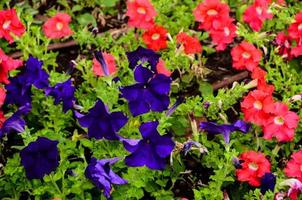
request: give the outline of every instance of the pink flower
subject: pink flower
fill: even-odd
[[[292,200],[298,200],[298,196],[302,193],[302,183],[297,179],[291,178],[293,179],[288,179],[280,183],[280,185],[290,186],[288,187],[290,187],[286,195],[288,197]],[[276,200],[278,200],[277,198]]]
[[[181,32],[176,36],[176,40],[178,44],[179,43],[184,47],[184,51],[186,54],[190,54],[201,53],[202,51],[202,47],[198,39],[198,38],[190,36],[187,34],[183,32]]]
[[[268,4],[267,0],[255,0],[255,2],[245,10],[243,18],[244,22],[248,23],[251,28],[255,31],[260,31],[262,27],[263,23],[266,19],[272,19],[273,15],[272,14],[268,12]]]
[[[143,33],[143,40],[147,47],[155,51],[159,51],[159,50],[167,48],[167,31],[164,27],[156,25],[154,26]]]
[[[299,179],[299,181],[302,181],[302,173],[301,169],[302,163],[302,150],[301,150],[297,152],[296,152],[291,155],[291,159],[287,162],[286,169],[285,167],[284,171],[287,177],[293,177]]]
[[[298,126],[299,116],[295,113],[289,110],[287,105],[283,103],[279,102],[273,104],[273,106],[271,110],[271,116],[267,119],[265,124],[263,126],[264,139],[272,139],[272,137],[276,137],[276,138],[279,142],[283,142],[292,141],[294,137],[295,130]]]
[[[12,34],[19,37],[22,36],[25,31],[25,27],[24,26],[18,17],[15,9],[10,9],[8,10],[1,10],[0,13],[0,38],[5,38],[10,43],[14,42],[14,40],[12,36]]]
[[[216,22],[222,21],[226,18],[229,18],[229,13],[230,9],[228,5],[224,3],[222,3],[218,0],[206,0],[202,3],[198,4],[198,6],[194,9],[193,14],[195,18],[196,21],[200,22],[199,29],[203,29],[207,31],[211,30]]]
[[[159,74],[163,74],[169,77],[170,76],[172,72],[168,69],[165,67],[165,62],[161,59],[159,59],[159,61],[156,67],[158,75]]]
[[[128,0],[127,3],[127,9],[126,16],[128,16],[129,17],[128,24],[131,27],[146,29],[152,28],[154,25],[154,19],[157,14],[153,6],[150,2],[149,0]]]
[[[71,18],[68,14],[64,13],[57,13],[56,15],[47,20],[43,26],[43,31],[46,36],[47,37],[53,39],[58,39],[72,35],[72,31],[69,26],[70,21],[71,23]]]
[[[289,60],[291,60],[292,57],[291,52],[291,40],[289,36],[288,36],[283,32],[279,32],[275,39],[276,43],[277,44],[279,49],[278,53]]]
[[[23,62],[21,60],[17,60],[13,59],[5,54],[2,50],[1,48],[0,50],[0,82],[3,83],[7,84],[9,83],[8,76],[9,71],[13,70],[23,65]]]
[[[301,39],[302,37],[302,12],[298,13],[295,17],[295,22],[290,25],[288,29],[288,33],[290,38],[293,39]]]
[[[95,58],[93,60],[93,71],[95,75],[100,76],[105,76],[105,72],[102,70],[106,67],[108,68],[109,74],[110,75],[115,74],[117,70],[115,61],[114,57],[110,54],[106,53],[102,53],[104,60],[107,66],[104,66],[102,67],[99,61]]]
[[[260,61],[262,57],[262,55],[261,51],[254,46],[254,45],[244,41],[243,42],[236,46],[231,50],[231,53],[233,61],[233,67],[238,70],[242,70],[246,69],[250,71],[253,71],[254,68],[258,66]]]
[[[2,87],[0,87],[0,106],[1,108],[5,100],[6,96],[6,90]]]

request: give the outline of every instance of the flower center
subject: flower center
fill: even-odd
[[[256,7],[256,11],[258,15],[261,15],[263,11],[261,7]]]
[[[160,34],[156,33],[154,34],[153,34],[151,38],[153,39],[151,40],[156,40],[160,38]]]
[[[277,125],[283,125],[284,123],[284,119],[282,117],[278,116],[274,118],[274,123]]]
[[[63,26],[64,25],[60,22],[59,21],[56,25],[57,30],[60,30],[58,31],[62,30]]]
[[[288,40],[287,39],[284,43],[284,45],[286,48],[290,48],[290,44]]]
[[[219,14],[218,13],[215,9],[211,9],[207,11],[207,15],[212,16]]]
[[[298,25],[298,30],[302,30],[302,23]]]
[[[138,13],[141,14],[146,14],[146,9],[142,7],[139,7],[137,10]]]
[[[243,58],[248,59],[252,56],[247,52],[245,52],[242,54]]]
[[[8,29],[11,23],[11,22],[12,21],[8,20],[4,22],[2,26],[3,29]]]
[[[224,32],[226,36],[229,36],[230,35],[230,31],[228,27],[224,27]]]
[[[261,110],[263,105],[262,104],[260,101],[256,101],[253,103],[253,107],[258,110]]]
[[[249,169],[254,170],[252,171],[256,171],[258,169],[258,165],[255,163],[253,162],[248,164]]]

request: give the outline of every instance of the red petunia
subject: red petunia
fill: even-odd
[[[252,72],[252,73],[251,77],[256,80],[257,80],[257,89],[269,94],[272,94],[274,90],[274,86],[272,85],[267,84],[266,81],[265,77],[267,73],[262,69],[260,67],[256,67]]]
[[[244,41],[243,42],[236,46],[231,50],[231,52],[233,63],[233,67],[238,70],[242,70],[246,69],[250,71],[253,71],[254,68],[258,66],[260,61],[262,57],[262,52],[254,46],[254,45]]]
[[[228,5],[224,3],[222,3],[218,0],[206,0],[202,3],[198,4],[198,6],[194,9],[193,14],[195,18],[196,21],[200,22],[199,29],[203,29],[207,31],[211,30],[216,22],[219,22],[224,20],[229,17],[229,15],[230,9]]]
[[[159,59],[159,61],[156,67],[158,75],[159,74],[163,74],[169,77],[171,75],[171,71],[165,67],[165,64],[163,60],[161,59]]]
[[[298,13],[295,17],[295,22],[290,25],[288,29],[288,33],[290,38],[293,39],[301,39],[302,37],[302,12]]]
[[[291,52],[291,40],[289,36],[288,36],[283,32],[279,32],[278,35],[277,35],[275,40],[277,45],[279,49],[278,53],[289,60],[291,60],[292,57]]]
[[[272,19],[273,15],[268,11],[269,2],[268,4],[267,0],[255,0],[255,2],[245,10],[243,18],[244,22],[248,23],[251,28],[255,31],[260,31],[262,27],[263,23],[266,19]]]
[[[17,60],[13,59],[5,54],[2,50],[1,48],[0,50],[0,82],[3,83],[7,84],[9,83],[8,76],[9,71],[13,70],[23,65],[23,62],[21,60]]]
[[[234,19],[230,18],[227,18],[225,19],[215,23],[212,30],[210,30],[210,35],[212,39],[212,42],[216,45],[216,50],[219,51],[225,50],[227,44],[232,43],[234,38],[237,36],[236,32],[237,28],[236,27],[233,23]]]
[[[47,37],[53,39],[58,39],[72,35],[72,31],[69,26],[70,21],[71,23],[71,18],[68,14],[64,13],[57,13],[57,14],[46,21],[43,26],[43,31],[46,36]]]
[[[159,50],[167,48],[167,31],[164,27],[156,25],[154,26],[143,33],[143,40],[147,47],[155,51],[159,51]]]
[[[0,106],[1,108],[4,103],[6,96],[6,90],[2,87],[0,87]]]
[[[236,174],[239,181],[243,182],[247,182],[252,186],[256,187],[260,186],[261,182],[261,178],[263,177],[265,173],[269,173],[270,171],[270,162],[264,157],[266,156],[261,153],[253,151],[249,151],[241,154],[239,159],[245,162],[241,163],[242,168],[236,170]]]
[[[14,40],[12,36],[12,34],[19,37],[22,36],[25,31],[25,27],[24,26],[18,17],[15,9],[10,9],[8,10],[4,10],[0,11],[0,38],[5,38],[10,43],[14,42]]]
[[[260,90],[255,90],[250,92],[249,92],[247,96],[245,96],[243,102],[241,102],[241,109],[244,114],[244,117],[245,121],[251,122],[256,124],[259,125],[264,125],[270,116],[269,112],[273,104],[273,99],[271,94],[264,92]]]
[[[272,139],[272,137],[276,137],[276,138],[279,142],[283,142],[292,141],[294,137],[295,129],[296,129],[298,125],[299,117],[295,112],[289,111],[289,109],[287,105],[283,103],[279,102],[273,104],[273,106],[271,110],[271,116],[265,121],[267,121],[263,126],[264,139]]]
[[[129,18],[128,23],[129,26],[137,28],[148,29],[153,27],[154,25],[154,19],[157,14],[153,6],[149,0],[128,0],[127,3],[127,9],[126,16],[130,17]]]
[[[291,177],[297,178],[300,181],[302,181],[302,150],[301,150],[297,152],[296,152],[291,155],[291,159],[288,162],[284,171],[286,175],[286,176]]]
[[[3,124],[6,120],[6,116],[5,118],[4,114],[2,110],[0,110],[0,128],[2,128]]]
[[[117,70],[115,61],[114,57],[110,54],[106,53],[102,53],[103,57],[104,57],[104,61],[106,62],[109,73],[111,75],[115,73],[116,73]],[[101,65],[96,59],[95,57],[93,60],[93,71],[95,75],[100,76],[105,76],[105,74]]]
[[[177,43],[179,43],[183,46],[185,54],[190,54],[201,53],[202,51],[202,47],[198,39],[198,38],[190,36],[187,34],[183,32],[180,32],[176,37]]]

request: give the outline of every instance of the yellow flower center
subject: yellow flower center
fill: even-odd
[[[146,14],[146,9],[142,7],[139,7],[137,10],[138,13],[141,14]]]
[[[253,107],[258,110],[261,110],[263,106],[261,102],[260,101],[256,101],[253,103]]]
[[[254,170],[252,171],[256,171],[258,169],[258,165],[255,163],[253,162],[248,164],[249,169]]]
[[[302,23],[298,25],[298,30],[302,30]]]
[[[256,10],[257,14],[260,15],[261,15],[263,11],[261,7],[257,7]]]
[[[60,22],[59,21],[56,25],[57,30],[60,30],[58,31],[62,30],[63,26],[64,25]]]
[[[154,34],[153,34],[151,38],[153,39],[151,40],[156,40],[160,38],[160,34],[156,33]]]
[[[229,36],[230,35],[230,31],[228,27],[224,27],[224,32],[226,36]]]
[[[251,57],[251,54],[247,53],[249,52],[245,52],[242,54],[243,58],[248,59]]]
[[[3,29],[8,29],[11,23],[11,22],[12,21],[8,20],[4,22],[2,26]]]
[[[274,118],[274,123],[277,125],[283,125],[284,123],[284,119],[282,117],[278,116]]]
[[[207,15],[212,16],[219,14],[218,13],[215,9],[211,9],[207,11]]]

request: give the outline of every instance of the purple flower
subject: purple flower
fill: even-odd
[[[182,151],[184,154],[184,155],[188,155],[186,154],[191,150],[193,146],[197,146],[195,147],[201,148],[201,144],[200,143],[195,141],[190,140],[186,142],[185,141]]]
[[[265,175],[261,178],[261,182],[260,189],[261,193],[264,194],[269,190],[274,191],[275,186],[276,182],[276,176],[271,173],[265,173]]]
[[[22,116],[25,115],[30,112],[31,108],[31,106],[30,104],[26,104],[18,109],[19,110],[12,115],[12,116],[5,120],[0,130],[0,138],[2,138],[4,134],[9,134],[13,132],[21,133],[24,132],[25,122]]]
[[[21,162],[25,169],[26,175],[28,179],[42,179],[45,175],[49,174],[53,171],[55,171],[59,164],[59,160],[60,160],[58,149],[57,147],[58,141],[53,141],[47,138],[43,137],[37,137],[39,138],[35,141],[30,143],[20,152]]]
[[[103,56],[103,53],[100,51],[96,51],[95,53],[95,57],[96,59],[100,64],[102,68],[102,72],[103,71],[105,76],[109,76],[110,75],[108,67],[106,62]]]
[[[161,112],[167,109],[170,101],[168,94],[170,90],[171,78],[168,77],[162,74],[155,74],[150,70],[146,68],[139,64],[136,68],[134,73],[135,79],[138,83],[128,86],[124,87],[120,89],[122,94],[124,98],[128,100],[129,105],[129,109],[133,116],[137,116],[141,114],[146,113],[150,111],[150,109],[155,112]]]
[[[120,136],[116,133],[127,123],[128,119],[122,112],[115,112],[109,113],[107,108],[101,100],[98,100],[93,108],[90,109],[88,114],[86,115],[82,115],[78,113],[76,113],[76,115],[81,126],[84,127],[88,128],[88,136],[91,138],[100,139],[104,138],[110,140],[116,140],[120,139]]]
[[[53,96],[55,100],[54,103],[56,105],[60,103],[61,102],[63,102],[63,111],[66,113],[68,110],[73,108],[73,103],[75,100],[74,94],[75,90],[75,88],[72,84],[71,80],[70,79],[62,83],[57,83],[54,87],[50,87],[45,90],[46,95],[48,95]]]
[[[171,108],[170,107],[166,113],[166,116],[171,116],[174,112],[178,106],[184,102],[184,98],[183,97],[179,97],[181,98],[178,98],[174,104],[173,104]]]
[[[141,133],[143,138],[140,140],[136,140],[126,139],[122,140],[125,148],[132,154],[125,158],[125,162],[128,166],[135,167],[142,166],[146,165],[149,169],[161,170],[165,168],[166,164],[166,159],[171,153],[174,148],[175,144],[171,138],[167,135],[163,136],[160,135],[157,130],[158,123],[156,120],[152,122],[148,122],[141,124],[139,129]]]
[[[230,134],[235,131],[240,131],[244,133],[246,133],[249,131],[250,127],[250,125],[245,122],[241,120],[237,120],[235,123],[231,124],[217,124],[213,122],[203,122],[200,124],[200,128],[207,132],[211,134],[222,134],[226,143],[229,143],[230,139]]]
[[[153,72],[157,72],[156,67],[160,57],[161,56],[153,51],[154,50],[144,48],[140,46],[135,51],[126,53],[129,62],[129,66],[132,70],[133,69],[138,65],[141,64],[145,64],[147,61],[150,66]]]
[[[112,188],[111,184],[127,184],[128,182],[113,172],[111,168],[110,168],[112,164],[113,164],[119,160],[119,158],[115,158],[98,160],[96,158],[92,158],[91,161],[87,167],[85,171],[85,176],[93,182],[99,189],[104,191],[103,192],[104,196],[108,199],[110,198],[110,193]]]
[[[10,78],[10,82],[9,84],[5,86],[7,93],[5,101],[5,104],[15,104],[18,106],[22,106],[28,104],[26,103],[31,103],[31,96],[32,94],[31,89],[31,85],[24,85],[23,80],[20,79],[20,76],[15,76],[17,77]]]

